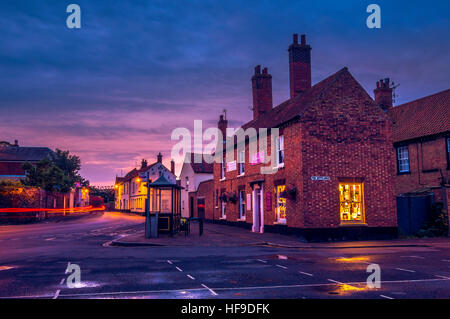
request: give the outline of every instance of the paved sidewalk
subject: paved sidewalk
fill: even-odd
[[[187,236],[182,233],[173,236],[163,235],[155,239],[146,239],[144,235],[144,230],[138,232],[132,235],[126,236],[112,242],[111,245],[116,246],[182,246],[203,247],[214,246],[219,247],[242,246],[261,245],[274,247],[307,249],[358,248],[383,247],[398,247],[438,245],[450,249],[450,238],[410,239],[380,240],[378,241],[355,241],[320,243],[307,243],[303,238],[289,235],[285,235],[273,233],[254,233],[247,229],[231,226],[221,225],[217,224],[205,223],[203,236],[199,236],[197,224],[191,224],[191,234]]]

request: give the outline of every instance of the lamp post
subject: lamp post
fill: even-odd
[[[145,203],[145,212],[146,216],[145,223],[145,237],[147,238],[151,238],[151,234],[150,217],[150,185],[149,187],[150,182],[147,180],[146,186],[147,188],[147,195]]]

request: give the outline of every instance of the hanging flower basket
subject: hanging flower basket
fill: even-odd
[[[232,204],[233,202],[233,204],[237,202],[238,198],[237,196],[234,192],[229,194],[228,195],[228,199]]]
[[[219,196],[219,200],[222,202],[226,202],[224,203],[228,202],[228,198],[226,194],[224,193]]]

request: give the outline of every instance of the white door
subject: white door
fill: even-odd
[[[253,192],[253,224],[252,231],[254,232],[258,232],[262,233],[263,231],[263,218],[262,199],[262,195],[261,197],[262,192],[261,188],[259,186],[255,186],[255,188]]]

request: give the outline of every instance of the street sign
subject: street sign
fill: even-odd
[[[311,180],[316,181],[329,181],[330,179],[330,177],[328,176],[311,176]]]

